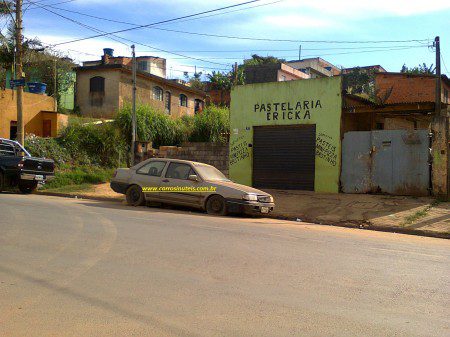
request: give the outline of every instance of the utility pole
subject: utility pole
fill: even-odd
[[[299,61],[301,61],[302,46],[300,44],[299,47]]]
[[[57,60],[58,59],[54,58],[53,63],[53,86],[54,86],[53,90],[53,94],[55,111],[58,111],[58,107],[57,96],[58,92],[57,87]]]
[[[436,81],[435,112],[438,117],[442,114],[441,103],[441,62],[440,43],[440,39],[438,35],[435,39],[436,59]]]
[[[15,53],[16,65],[16,79],[20,80],[23,78],[22,55],[22,0],[16,0],[16,9],[15,7],[16,15],[16,25],[15,30],[16,34],[15,39],[15,45],[16,49]],[[23,105],[23,86],[19,85],[17,88],[17,139],[20,144],[24,145],[24,134]]]
[[[137,69],[136,68],[136,64],[135,45],[131,45],[132,51],[132,82],[133,86],[132,91],[132,130],[131,153],[131,162],[133,166],[137,163],[135,163],[136,131],[136,122],[137,124],[136,117],[136,80],[137,76],[136,73]]]
[[[238,82],[238,66],[237,62],[235,62],[234,69],[234,86],[237,86]]]

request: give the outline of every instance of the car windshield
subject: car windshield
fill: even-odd
[[[194,167],[196,168],[196,169],[203,179],[211,181],[229,181],[229,180],[224,174],[214,167],[212,166],[203,165],[199,165]]]

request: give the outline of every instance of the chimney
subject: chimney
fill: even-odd
[[[104,53],[102,57],[102,64],[108,64],[109,62],[109,58],[113,57],[113,55],[114,49],[108,48],[104,48],[103,51]]]

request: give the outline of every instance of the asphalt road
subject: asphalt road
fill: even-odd
[[[291,336],[450,336],[450,242],[446,240],[314,225],[266,219],[209,217],[200,213],[140,207],[132,208],[120,204],[30,195],[0,194],[0,336]]]

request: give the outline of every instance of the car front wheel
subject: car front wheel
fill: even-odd
[[[225,199],[222,196],[218,195],[212,195],[207,201],[206,206],[206,210],[208,214],[215,215],[222,215],[222,216],[227,214],[226,205]]]
[[[140,187],[136,185],[131,185],[128,189],[126,193],[126,200],[128,204],[128,205],[135,206],[141,206],[145,204],[145,197],[143,192],[142,191],[141,187]]]

